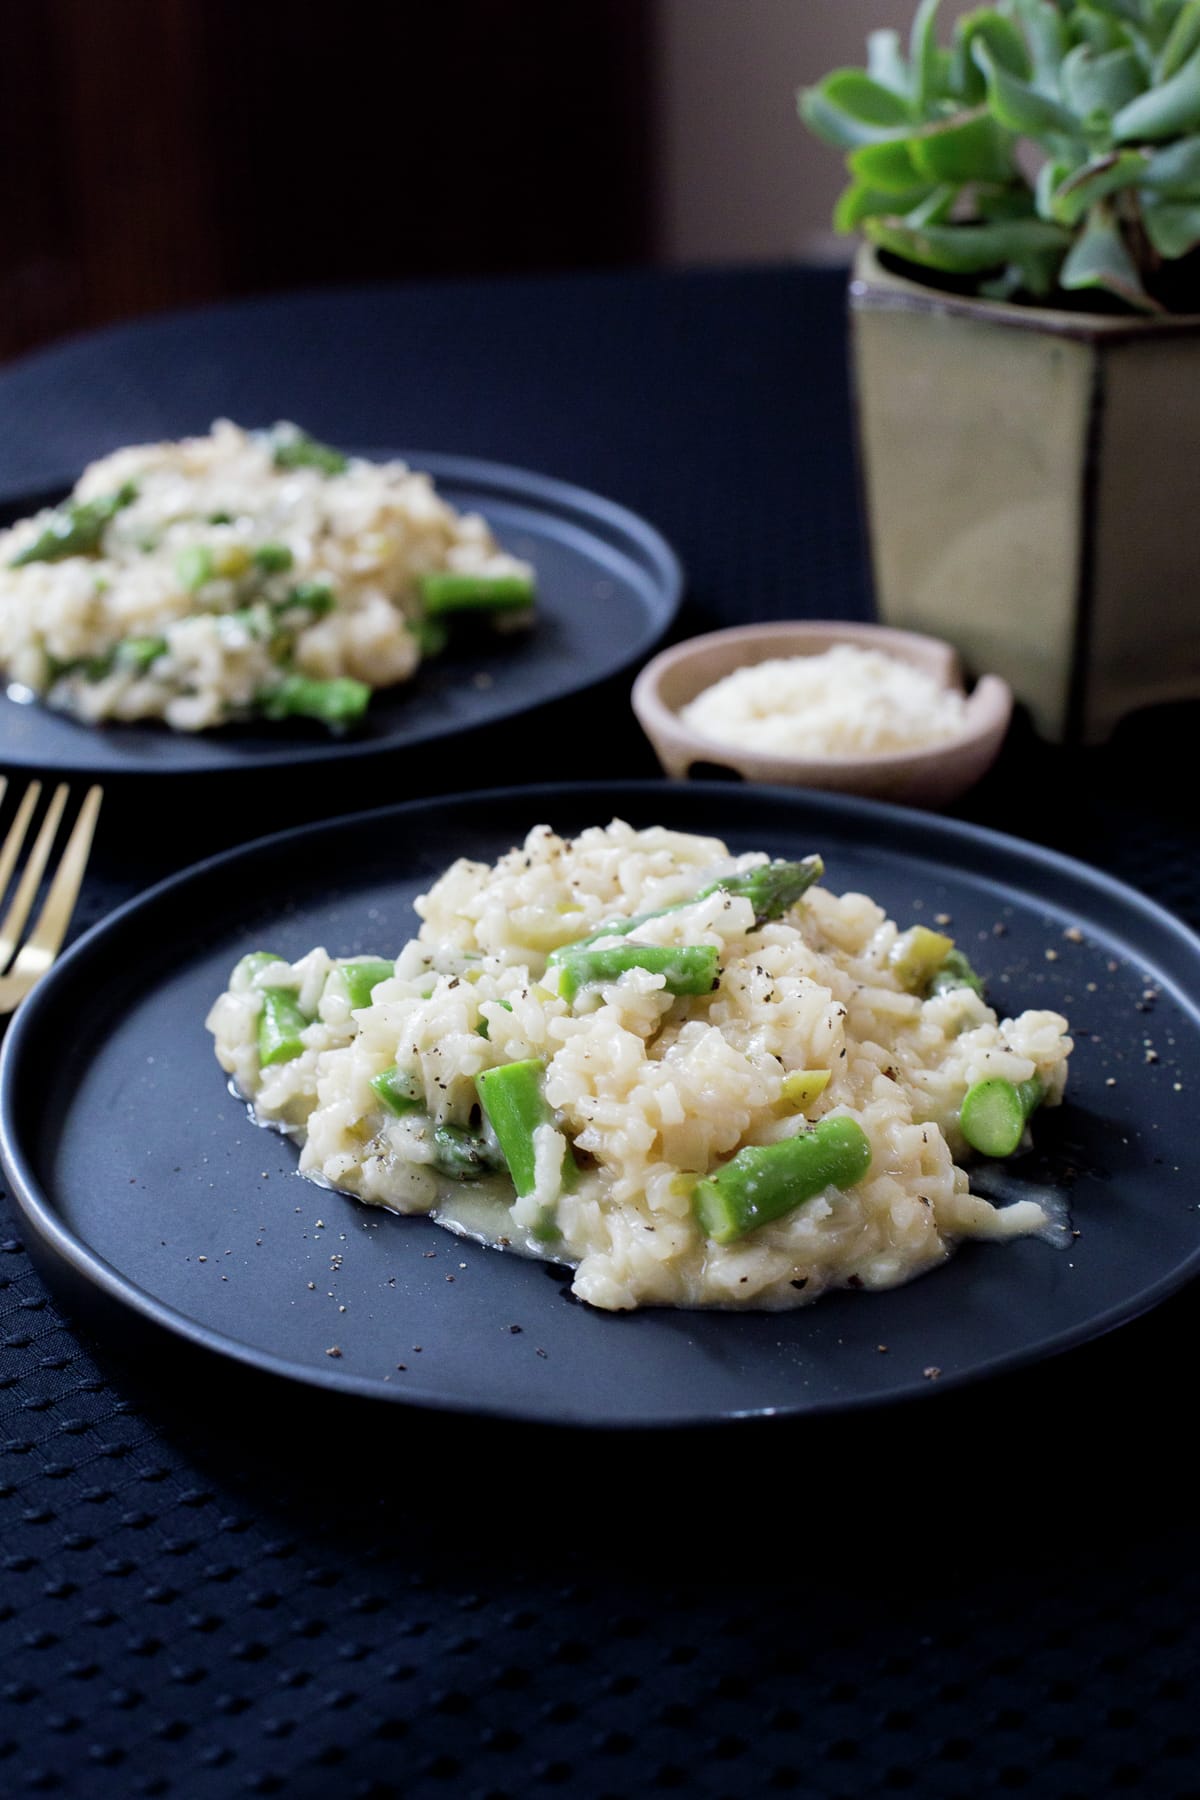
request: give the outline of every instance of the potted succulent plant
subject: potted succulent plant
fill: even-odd
[[[938,0],[920,0],[906,48],[892,29],[871,34],[867,68],[838,70],[799,94],[801,118],[845,155],[851,179],[836,208],[836,226],[864,237],[849,290],[859,434],[878,606],[887,622],[951,639],[971,665],[1006,676],[1045,737],[1096,742],[1136,706],[1200,694],[1200,503],[1200,0],[1000,0],[959,17],[946,45],[938,40]]]

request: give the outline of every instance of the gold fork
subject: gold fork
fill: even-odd
[[[21,936],[45,874],[69,795],[68,785],[60,784],[53,794],[0,927],[0,1018],[10,1014],[51,965],[61,946],[78,897],[103,795],[99,785],[89,788],[66,843],[33,928],[22,944]],[[13,822],[0,849],[0,903],[15,870],[41,796],[41,782],[32,781],[21,796]],[[0,805],[7,791],[7,779],[0,774]]]

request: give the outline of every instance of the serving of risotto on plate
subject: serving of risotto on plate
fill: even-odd
[[[1063,1016],[1041,1009],[1002,1019],[986,1004],[981,980],[948,935],[919,925],[903,930],[866,894],[830,892],[819,856],[792,862],[729,852],[721,841],[656,826],[639,831],[618,819],[567,840],[540,824],[493,865],[457,860],[416,903],[422,926],[396,957],[336,958],[316,947],[294,964],[257,948],[242,957],[208,1017],[219,1062],[260,1123],[284,1129],[301,1143],[300,1171],[315,1181],[399,1213],[419,1213],[482,1241],[573,1267],[575,1294],[609,1311],[648,1305],[782,1309],[810,1303],[829,1287],[890,1288],[944,1262],[960,1239],[1052,1234],[1053,1222],[1033,1198],[998,1207],[971,1191],[966,1166],[976,1154],[1005,1157],[1026,1143],[1035,1109],[1060,1103],[1072,1045]]]
[[[158,719],[177,731],[198,731],[241,718],[311,718],[341,730],[361,719],[373,690],[408,680],[460,617],[504,630],[529,624],[534,602],[534,571],[500,547],[482,515],[459,512],[439,496],[430,477],[398,461],[375,462],[330,448],[289,423],[253,433],[219,420],[207,436],[122,449],[90,465],[65,503],[0,531],[0,669],[16,698],[38,698],[89,723]]]

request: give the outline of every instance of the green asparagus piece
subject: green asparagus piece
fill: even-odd
[[[481,1136],[462,1127],[450,1124],[440,1124],[434,1130],[434,1164],[443,1173],[457,1180],[477,1180],[499,1171],[505,1165],[491,1145]]]
[[[589,934],[551,951],[547,959],[547,967],[556,967],[573,953],[589,948],[603,938],[628,935],[643,925],[693,903],[691,899],[670,907],[626,917],[609,920]]]
[[[984,997],[984,984],[963,952],[953,947],[946,955],[930,981],[927,997],[933,997],[961,987],[968,987],[980,997]]]
[[[51,684],[67,675],[82,675],[87,681],[96,682],[103,680],[116,668],[141,674],[168,649],[167,639],[161,637],[146,636],[125,638],[98,656],[82,658],[64,662],[47,653],[48,676]]]
[[[333,726],[354,723],[361,719],[367,708],[371,692],[367,684],[349,677],[319,679],[291,673],[276,685],[262,691],[258,698],[259,709],[268,719],[277,720],[289,717],[310,717]]]
[[[418,578],[418,589],[426,616],[433,618],[456,612],[500,611],[524,608],[533,604],[535,596],[533,579],[528,575],[515,573],[495,576],[474,575],[449,571],[428,572]]]
[[[260,599],[247,606],[217,614],[218,625],[231,624],[242,628],[258,641],[273,642],[273,655],[278,648],[290,652],[297,630],[302,628],[289,615],[300,612],[308,614],[310,620],[323,616],[334,608],[335,600],[332,590],[323,584],[305,583],[294,588],[282,599],[269,600]]]
[[[424,1103],[424,1094],[420,1083],[412,1073],[393,1066],[372,1078],[370,1084],[389,1111],[398,1116],[420,1109]]]
[[[195,592],[213,578],[215,568],[213,552],[207,545],[193,544],[180,549],[175,560],[175,574],[181,585],[188,592]]]
[[[647,922],[679,911],[719,891],[750,899],[754,906],[756,927],[772,919],[782,917],[824,873],[823,859],[814,855],[795,863],[779,859],[752,870],[745,876],[727,878],[709,885],[690,898],[667,907],[624,918],[610,920],[588,935],[554,951],[548,956],[548,966],[555,966],[575,951],[586,948],[604,937],[628,935]]]
[[[888,956],[889,966],[902,987],[912,994],[928,994],[932,981],[943,967],[947,957],[954,949],[954,940],[943,932],[932,930],[922,925],[915,925],[897,936]]]
[[[50,652],[46,653],[48,677],[51,684],[66,676],[79,675],[91,682],[101,681],[112,673],[116,656],[116,647],[95,656],[63,661],[54,657]]]
[[[352,1010],[369,1006],[374,988],[382,981],[394,975],[394,962],[378,958],[366,958],[340,964],[341,971]]]
[[[657,946],[634,943],[602,948],[568,949],[558,960],[560,996],[570,1004],[582,988],[616,981],[625,971],[637,968],[665,976],[665,990],[677,996],[709,994],[717,985],[719,952],[715,946]]]
[[[798,862],[776,859],[752,869],[746,875],[723,879],[702,890],[695,899],[703,899],[718,891],[749,899],[754,907],[756,927],[783,916],[824,873],[824,863],[819,855],[811,855]]]
[[[527,1196],[536,1186],[534,1133],[540,1125],[556,1123],[554,1114],[545,1099],[543,1089],[544,1064],[539,1058],[508,1063],[482,1072],[476,1077],[476,1088],[481,1105],[493,1129],[519,1197]],[[568,1144],[563,1163],[563,1187],[570,1187],[577,1171],[573,1153]]]
[[[277,987],[261,988],[262,1006],[258,1021],[258,1045],[260,1066],[267,1067],[291,1060],[300,1055],[304,1048],[300,1035],[311,1022],[301,1010],[293,991]]]
[[[1015,1084],[1002,1077],[990,1077],[974,1084],[965,1094],[960,1111],[960,1127],[968,1145],[983,1155],[1000,1158],[1013,1154],[1021,1143],[1028,1118],[1044,1098],[1045,1085],[1037,1075],[1024,1082]]]
[[[53,513],[49,522],[33,543],[11,560],[10,567],[19,567],[38,561],[56,561],[70,556],[92,554],[101,547],[104,531],[113,517],[137,498],[137,485],[128,481],[114,494],[86,502],[71,503]]]
[[[328,475],[341,474],[348,466],[348,459],[345,454],[316,440],[296,426],[280,425],[270,435],[274,463],[277,468],[286,469],[304,467],[313,467]]]
[[[170,648],[165,637],[148,635],[125,638],[116,647],[114,657],[116,666],[142,674]]]
[[[267,575],[285,572],[291,568],[294,560],[290,548],[283,543],[270,542],[259,545],[253,552],[253,561],[260,571]]]
[[[847,1189],[863,1177],[871,1164],[871,1146],[861,1127],[850,1117],[836,1116],[821,1120],[812,1130],[771,1145],[748,1147],[708,1177],[697,1183],[693,1200],[701,1224],[707,1235],[720,1245],[734,1242],[762,1225],[777,1220],[830,1187]]]
[[[336,603],[333,590],[328,584],[320,582],[303,582],[292,587],[284,600],[274,602],[272,609],[277,615],[293,609],[303,610],[315,617],[322,617],[333,609]]]

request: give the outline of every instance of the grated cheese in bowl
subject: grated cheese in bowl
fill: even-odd
[[[968,725],[967,702],[962,692],[945,686],[930,671],[879,650],[840,643],[818,654],[768,659],[736,670],[706,688],[678,711],[681,723],[707,738],[761,753],[804,756],[879,755],[923,747],[959,736]]]

